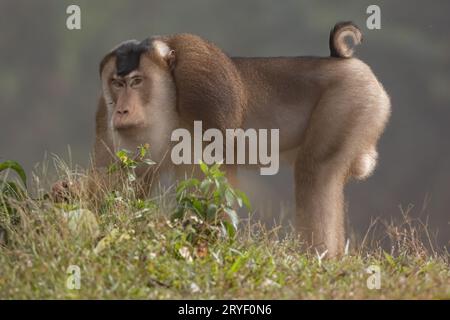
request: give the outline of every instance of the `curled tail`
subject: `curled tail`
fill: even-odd
[[[350,37],[353,42],[353,47],[361,43],[362,41],[362,34],[359,28],[352,22],[341,22],[336,24],[330,33],[329,43],[330,51],[330,56],[334,57],[347,58],[352,57],[354,50],[345,41],[345,37]]]

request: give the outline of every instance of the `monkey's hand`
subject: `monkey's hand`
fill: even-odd
[[[79,190],[79,183],[75,181],[64,180],[60,180],[53,184],[53,185],[51,189],[50,196],[52,200],[58,203],[63,202],[67,202],[76,195]]]

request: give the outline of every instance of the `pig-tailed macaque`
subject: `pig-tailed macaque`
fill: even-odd
[[[185,34],[152,37],[141,42],[133,40],[124,42],[104,57],[100,66],[103,93],[99,103],[96,118],[95,167],[106,167],[112,161],[114,152],[120,149],[134,150],[138,145],[149,143],[152,159],[158,163],[160,172],[176,173],[176,177],[182,177],[183,171],[170,160],[171,136],[174,129],[181,128],[192,130],[194,121],[202,121],[203,130],[214,128],[223,132],[227,129],[279,129],[279,151],[282,157],[287,154],[295,173],[296,223],[299,231],[309,246],[334,257],[343,253],[345,240],[344,219],[344,187],[349,178],[364,179],[372,173],[377,159],[376,146],[390,115],[390,99],[368,65],[352,57],[353,51],[343,38],[350,37],[355,45],[361,42],[361,32],[353,23],[338,23],[330,33],[330,57],[278,57],[262,58],[230,57],[215,45],[195,35]],[[225,169],[233,182],[237,165],[227,165]]]

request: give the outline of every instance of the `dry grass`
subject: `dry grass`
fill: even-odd
[[[194,217],[181,222],[171,221],[169,217],[174,203],[173,190],[165,190],[153,199],[140,199],[127,182],[114,189],[97,183],[94,197],[82,182],[64,205],[45,198],[47,171],[44,166],[39,174],[34,175],[32,192],[20,201],[10,201],[18,219],[9,219],[3,211],[1,225],[7,234],[7,243],[3,242],[0,248],[0,299],[64,299],[79,298],[120,299],[124,298],[151,299],[203,298],[208,299],[405,299],[450,299],[450,273],[448,252],[436,248],[425,223],[410,218],[407,210],[402,211],[403,221],[399,223],[374,221],[361,243],[350,243],[347,255],[335,260],[322,259],[317,253],[302,253],[300,239],[292,233],[281,237],[280,228],[268,229],[250,219],[241,221],[236,238],[216,238],[195,243],[190,236],[199,230],[197,225],[203,223]],[[57,159],[58,175],[75,184],[88,178],[82,169],[74,170]],[[78,266],[81,272],[80,290],[71,290],[67,288],[68,268],[71,264]],[[380,267],[381,289],[369,289],[367,285],[369,274],[367,270],[371,266]],[[78,212],[81,218],[70,218]]]

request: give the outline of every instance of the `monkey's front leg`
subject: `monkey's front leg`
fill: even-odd
[[[65,178],[57,181],[52,185],[49,194],[52,200],[57,203],[65,202],[69,202],[72,200],[77,199],[83,196],[91,197],[103,193],[107,190],[108,183],[111,184],[111,178],[106,168],[91,168],[86,173],[86,175],[80,176],[76,176],[69,175]]]

